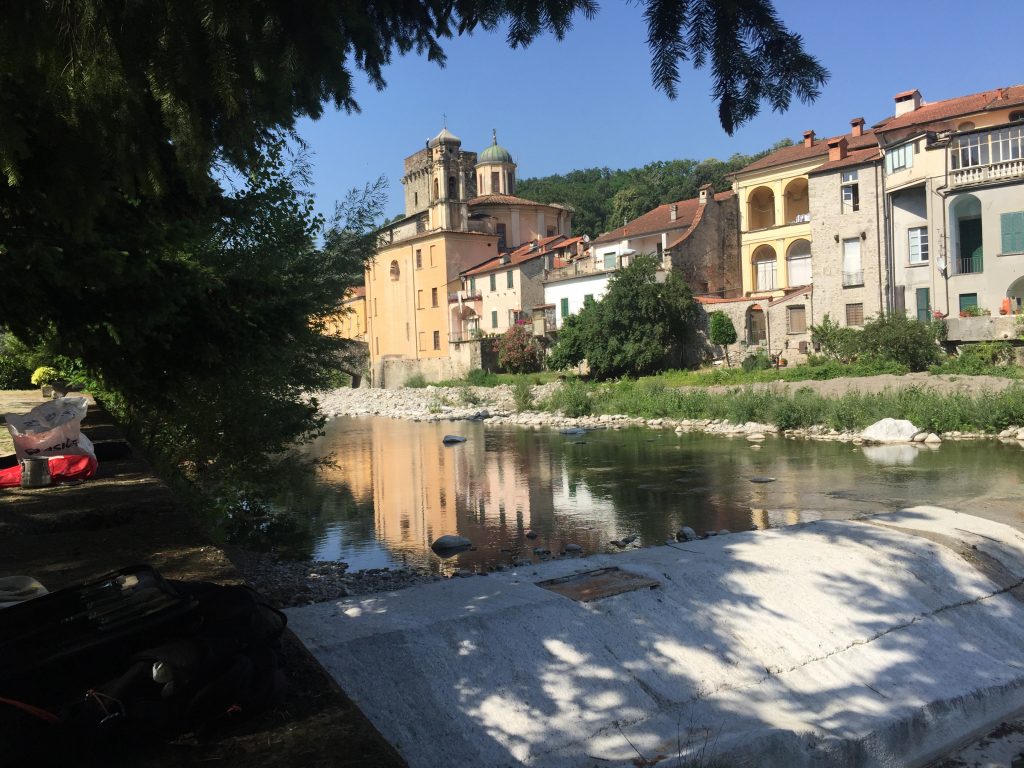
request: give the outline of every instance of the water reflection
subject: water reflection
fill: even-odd
[[[309,448],[319,455],[334,454],[335,465],[322,473],[317,482],[281,502],[303,533],[302,543],[284,555],[347,561],[353,569],[408,564],[447,572],[457,568],[484,569],[519,558],[535,559],[534,547],[559,552],[572,542],[588,553],[613,549],[607,542],[635,533],[643,545],[662,543],[684,524],[702,532],[783,526],[821,518],[843,518],[930,502],[1020,525],[1022,458],[1020,447],[993,442],[944,444],[938,452],[919,446],[870,446],[771,439],[754,451],[745,440],[642,430],[596,431],[580,436],[464,422],[456,424],[416,423],[378,418],[343,418],[329,424],[327,434]],[[475,548],[443,561],[429,550],[430,542],[448,532],[467,536]],[[466,436],[467,442],[445,447],[441,439],[449,432]],[[758,476],[775,477],[775,482],[760,484],[749,481]]]

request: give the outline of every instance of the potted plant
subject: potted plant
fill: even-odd
[[[57,382],[59,374],[55,368],[48,366],[39,366],[32,374],[30,380],[33,385],[40,387],[43,398],[52,398],[54,391],[53,384]]]

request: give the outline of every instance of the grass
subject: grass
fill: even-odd
[[[492,373],[477,369],[472,369],[464,379],[445,380],[437,383],[438,387],[460,387],[465,386],[494,387],[505,384],[514,385],[520,381],[525,381],[532,385],[539,385],[559,380],[565,374],[555,371],[551,371],[523,374]]]
[[[591,414],[622,414],[637,418],[724,419],[734,423],[756,422],[774,424],[785,430],[823,425],[839,430],[861,429],[887,417],[909,420],[922,429],[935,432],[962,431],[997,432],[1009,426],[1024,424],[1024,386],[1015,385],[1001,392],[985,392],[975,395],[960,393],[942,394],[925,386],[873,394],[850,393],[838,398],[826,398],[805,387],[791,393],[741,386],[718,395],[702,389],[676,389],[660,378],[636,381],[626,380],[610,384],[597,385],[577,381],[569,382],[541,405],[544,409],[575,417]]]

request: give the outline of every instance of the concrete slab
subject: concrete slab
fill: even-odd
[[[923,764],[1024,708],[1024,605],[1016,595],[1024,577],[1024,536],[1007,526],[932,507],[918,507],[864,521],[827,521],[577,560],[558,561],[480,578],[451,580],[391,593],[289,610],[290,626],[411,766],[627,766],[694,758],[755,766],[886,766]],[[656,581],[662,586],[581,603],[536,585],[541,581],[611,565]]]

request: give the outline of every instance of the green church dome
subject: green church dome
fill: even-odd
[[[513,163],[512,157],[508,150],[497,144],[496,135],[496,131],[492,131],[492,144],[482,151],[478,157],[478,164],[491,163]]]

